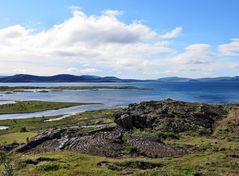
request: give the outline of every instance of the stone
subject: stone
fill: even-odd
[[[174,101],[170,99],[168,99],[161,101],[155,101],[143,102],[139,104],[131,104],[126,108],[120,111],[115,114],[115,121],[118,125],[127,130],[130,130],[134,128],[142,129],[146,128],[155,129],[159,129],[167,131],[181,132],[198,130],[203,132],[205,131],[212,132],[212,129],[215,122],[223,118],[228,114],[228,110],[224,106],[218,105],[212,105],[201,103],[191,103],[179,101]]]

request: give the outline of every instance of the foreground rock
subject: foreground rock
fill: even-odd
[[[115,114],[115,122],[120,126],[125,129],[129,130],[135,128],[143,129],[147,128],[159,130],[178,132],[193,131],[199,131],[209,133],[211,133],[215,122],[224,118],[228,114],[228,110],[225,106],[219,105],[211,105],[200,103],[190,103],[178,101],[174,101],[170,99],[162,101],[157,101],[143,102],[139,104],[131,104],[125,109]]]
[[[156,130],[161,131],[177,132],[196,131],[211,133],[215,122],[223,118],[229,113],[225,106],[204,104],[200,103],[187,103],[168,99],[163,101],[157,101],[145,102],[138,104],[132,104],[127,108],[115,114],[115,121],[118,125],[117,127],[105,128],[89,132],[83,132],[79,129],[55,129],[41,133],[29,142],[17,148],[15,151],[20,152],[29,152],[33,153],[58,151],[67,150],[71,150],[89,154],[111,157],[118,157],[122,156],[127,148],[128,152],[133,156],[160,157],[170,157],[179,156],[194,152],[196,149],[190,146],[179,146],[164,144],[159,137],[137,136],[131,134],[126,136],[128,130],[137,128],[142,129],[148,128],[152,131]]]
[[[34,138],[29,142],[19,147],[14,151],[19,152],[29,152],[33,153],[46,152],[55,152],[64,150],[77,151],[84,153],[103,156],[112,157],[119,157],[123,155],[124,151],[124,147],[127,145],[131,146],[130,154],[140,156],[156,157],[179,156],[191,152],[191,148],[183,148],[164,144],[157,139],[153,138],[135,137],[129,137],[125,142],[122,137],[124,130],[118,127],[119,128],[106,128],[101,130],[95,131],[88,133],[83,133],[78,129],[56,129],[49,131],[44,132],[40,134]]]
[[[77,129],[54,129],[50,131],[46,131],[33,138],[31,141],[23,145],[16,149],[17,152],[30,152],[34,153],[43,152],[48,152],[66,150],[72,150],[90,154],[102,155],[110,157],[116,157],[121,155],[122,146],[121,142],[122,130],[121,128],[104,128],[106,129],[91,132],[89,133],[84,133]]]

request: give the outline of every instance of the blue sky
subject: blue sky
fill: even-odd
[[[0,65],[1,74],[27,73],[49,75],[61,73],[82,74],[113,75],[121,77],[146,78],[154,78],[168,76],[206,77],[239,75],[238,71],[239,65],[238,57],[239,53],[239,1],[235,0],[144,0],[84,0],[36,0],[32,1],[26,0],[10,0],[6,1],[0,0],[0,49],[4,52],[0,55],[1,67]]]

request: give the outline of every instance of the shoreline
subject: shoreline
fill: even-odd
[[[25,114],[42,112],[47,111],[53,110],[57,110],[79,106],[90,105],[102,105],[102,103],[94,103],[68,102],[56,102],[42,101],[31,100],[27,101],[15,101],[15,103],[4,104],[0,104],[0,116],[3,115]],[[21,106],[33,106],[32,109],[27,108],[29,107],[24,107],[29,110],[25,110],[17,109],[12,111],[11,109],[18,108],[18,107],[21,108]],[[43,106],[41,107],[36,107],[38,106]],[[51,106],[53,107],[48,107]]]
[[[131,90],[129,89],[136,90],[152,90],[152,88],[146,88],[134,86],[54,86],[56,87],[48,86],[12,86],[14,87],[6,86],[0,86],[0,92],[7,93],[5,94],[24,92],[34,92],[35,90],[40,93],[46,93],[49,91],[55,91],[72,90],[96,90],[94,91],[105,89],[122,89]]]

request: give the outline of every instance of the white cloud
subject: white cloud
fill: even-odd
[[[103,14],[107,16],[111,16],[115,17],[120,16],[124,13],[123,11],[113,10],[110,9],[102,11]]]
[[[100,71],[94,68],[91,68],[79,69],[75,67],[69,67],[71,68],[67,68],[66,71],[67,73],[76,74],[95,74],[100,72]]]
[[[177,64],[196,64],[205,64],[213,61],[211,60],[215,55],[211,50],[211,46],[207,44],[193,44],[185,48],[185,51],[177,55],[171,59],[171,61]]]
[[[231,42],[226,44],[219,45],[219,52],[220,52],[222,56],[239,56],[239,38],[235,39],[231,39]]]
[[[182,30],[182,27],[176,27],[176,28],[170,31],[165,33],[166,34],[161,35],[160,38],[165,39],[171,39],[176,37],[181,34]]]
[[[169,40],[181,34],[182,28],[178,27],[173,30],[161,35],[157,33],[148,26],[140,22],[124,23],[118,17],[123,14],[121,11],[111,10],[105,10],[99,16],[91,15],[87,15],[78,7],[71,7],[73,16],[65,21],[52,27],[49,29],[38,32],[20,25],[16,25],[0,29],[0,69],[2,74],[9,74],[22,72],[31,74],[48,75],[63,73],[82,74],[86,74],[113,75],[128,78],[156,78],[162,76],[180,75],[185,76],[195,76],[200,75],[203,70],[203,74],[212,74],[223,68],[221,63],[231,68],[237,68],[234,63],[228,63],[217,61],[216,56],[219,54],[213,52],[211,46],[207,44],[195,44],[188,46],[182,51],[177,51],[174,47],[173,42]],[[230,51],[230,54],[236,54],[238,40],[234,40],[229,44],[221,45],[222,51]]]
[[[25,72],[30,72],[38,74],[55,74],[61,72],[68,71],[78,73],[94,73],[98,70],[109,70],[109,72],[131,70],[135,70],[139,72],[144,69],[153,62],[147,59],[154,55],[171,52],[172,50],[169,46],[171,42],[158,40],[158,34],[153,31],[150,27],[139,22],[133,22],[129,24],[124,23],[117,18],[123,12],[114,10],[104,10],[101,15],[97,16],[93,15],[87,15],[77,7],[71,7],[73,13],[72,17],[60,24],[58,24],[49,29],[38,32],[33,32],[34,30],[26,28],[20,25],[12,26],[0,30],[0,51],[1,49],[0,57],[1,63],[5,65],[1,72],[16,72],[16,70],[9,66],[9,61],[14,62],[19,65],[24,65]],[[77,69],[66,70],[72,67]],[[84,65],[90,66],[85,69]],[[31,69],[36,67],[41,69]],[[39,71],[44,69],[49,71]]]

